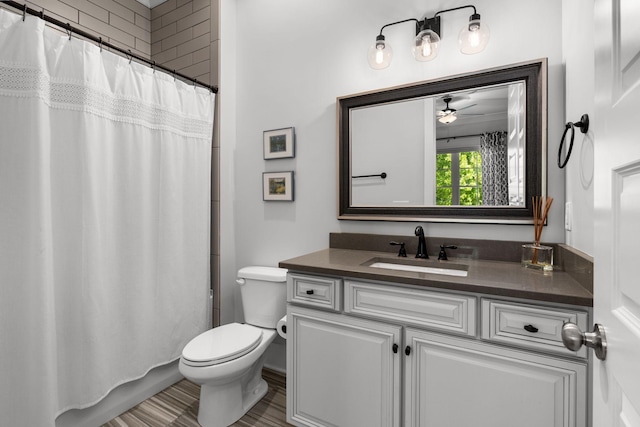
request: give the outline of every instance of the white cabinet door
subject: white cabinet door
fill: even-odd
[[[298,426],[380,427],[400,426],[400,352],[394,353],[394,344],[401,346],[401,327],[377,322],[348,317],[343,315],[289,306],[287,317],[287,421]]]
[[[405,360],[405,426],[454,427],[561,427],[586,427],[586,400],[587,396],[586,373],[586,363],[569,361],[558,358],[537,355],[530,352],[508,349],[476,341],[465,340],[407,328],[405,338],[405,345],[410,347],[410,353]]]

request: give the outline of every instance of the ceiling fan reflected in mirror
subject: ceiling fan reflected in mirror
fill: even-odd
[[[449,124],[453,122],[457,119],[457,115],[458,111],[461,111],[467,108],[471,108],[477,104],[473,104],[469,105],[456,109],[450,106],[449,103],[452,102],[453,98],[449,96],[447,96],[441,99],[445,102],[445,108],[437,112],[438,121],[444,124]]]

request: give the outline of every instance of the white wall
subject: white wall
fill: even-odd
[[[563,0],[563,62],[566,78],[566,95],[565,122],[569,121],[574,122],[579,121],[581,116],[586,113],[593,119],[595,90],[594,83],[594,68],[593,11],[593,0]],[[594,189],[593,185],[594,169],[594,142],[592,130],[586,134],[576,131],[573,150],[566,168],[566,201],[573,206],[568,212],[571,230],[566,232],[565,243],[593,256],[594,214]],[[551,152],[550,164],[555,165],[557,152]]]
[[[556,167],[554,157],[564,125],[564,84],[562,60],[562,3],[555,0],[479,0],[473,3],[491,29],[491,41],[484,53],[471,56],[462,55],[457,48],[457,33],[470,16],[470,9],[443,14],[442,40],[438,59],[432,62],[419,63],[412,59],[409,46],[414,35],[411,23],[388,28],[384,31],[395,52],[394,61],[387,70],[376,71],[369,68],[366,59],[367,50],[383,24],[411,17],[418,18],[465,3],[442,0],[426,3],[422,0],[334,0],[312,1],[288,0],[223,0],[221,4],[221,73],[222,189],[230,187],[221,194],[222,218],[222,322],[233,320],[231,296],[235,269],[248,264],[275,265],[281,260],[328,247],[329,232],[357,232],[411,235],[416,224],[397,222],[337,221],[336,216],[336,97],[369,90],[547,57],[549,61],[549,108],[548,112],[549,166],[549,195],[555,199],[543,241],[564,242],[564,173]],[[511,240],[532,240],[532,226],[424,223],[426,235]],[[262,160],[262,130],[296,126],[297,142],[295,159]],[[295,170],[295,203],[262,202],[261,172]],[[234,232],[235,253],[224,254],[234,246],[224,247]],[[236,122],[224,120],[226,114],[235,115]],[[236,108],[230,114],[225,108]]]

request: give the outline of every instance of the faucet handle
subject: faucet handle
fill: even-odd
[[[390,245],[396,246],[394,245],[399,245],[400,247],[398,255],[400,257],[406,257],[407,255],[404,242],[398,242],[392,241],[391,240]]]
[[[445,249],[457,249],[457,246],[453,245],[440,245],[440,251],[438,256],[438,260],[446,260],[448,259],[447,256]]]

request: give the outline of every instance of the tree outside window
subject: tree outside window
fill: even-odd
[[[448,206],[452,205],[475,206],[482,205],[482,187],[481,156],[479,151],[463,151],[459,152],[448,152],[438,153],[436,157],[436,204]]]

